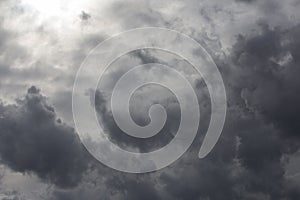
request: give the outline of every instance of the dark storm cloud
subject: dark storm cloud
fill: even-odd
[[[299,40],[296,36],[299,31],[299,26],[283,30],[277,28],[271,29],[266,25],[262,25],[261,30],[250,36],[239,36],[229,60],[223,62],[223,74],[230,98],[227,120],[221,139],[207,158],[199,161],[192,157],[184,158],[161,176],[161,182],[166,185],[166,189],[173,198],[184,199],[274,199],[299,199],[300,191],[298,186],[285,178],[286,165],[285,156],[299,150],[299,130],[297,122],[299,111],[298,99],[300,86],[297,77],[299,66],[298,57]],[[212,166],[206,168],[207,164]]]
[[[276,112],[277,107],[285,107],[286,99],[280,99],[283,94],[292,99],[297,98],[299,84],[291,84],[297,81],[295,71],[291,70],[298,65],[298,27],[284,30],[278,29],[272,29],[264,25],[257,33],[250,36],[239,36],[229,59],[218,63],[223,65],[223,73],[230,99],[227,119],[222,136],[212,152],[204,159],[198,161],[197,154],[203,135],[198,136],[193,146],[184,156],[169,167],[157,172],[141,175],[123,174],[99,165],[96,169],[96,177],[103,177],[92,186],[87,186],[82,183],[75,188],[66,190],[56,189],[52,194],[52,199],[62,200],[69,199],[96,199],[100,196],[104,199],[141,199],[141,198],[174,200],[179,199],[189,200],[204,199],[220,200],[227,199],[244,199],[248,200],[257,199],[298,199],[300,194],[298,186],[286,179],[284,175],[286,170],[284,156],[293,152],[299,148],[299,140],[297,127],[292,120],[282,120],[270,113]],[[86,159],[72,129],[58,122],[53,109],[49,106],[36,88],[32,87],[28,91],[25,99],[18,101],[16,105],[1,105],[1,130],[2,130],[0,151],[3,162],[16,171],[35,173],[43,179],[53,182],[59,186],[73,186],[77,184],[87,167],[85,163]],[[107,116],[103,121],[107,127],[116,127],[106,106],[106,100],[102,93],[97,93],[97,111]],[[282,116],[297,116],[297,102],[288,104],[295,109],[279,110]],[[120,130],[109,128],[115,135],[115,140],[121,141]],[[267,102],[274,103],[273,98],[278,106],[268,106]],[[147,114],[143,113],[135,117],[143,119]],[[294,86],[288,87],[281,91],[281,86]],[[140,146],[145,150],[149,150],[147,146]],[[201,84],[197,88],[204,88]],[[169,102],[165,102],[167,107]]]
[[[144,180],[149,180],[156,176],[157,185],[155,189],[158,199],[234,199],[297,199],[300,194],[299,186],[285,178],[286,164],[285,157],[299,150],[299,130],[297,121],[299,113],[298,99],[300,86],[297,76],[299,68],[299,40],[297,36],[299,32],[299,26],[288,29],[270,28],[265,24],[260,24],[259,30],[248,36],[238,36],[236,41],[227,60],[217,61],[221,66],[229,96],[229,107],[226,124],[220,140],[208,157],[198,161],[197,154],[201,139],[201,135],[196,141],[190,151],[182,158],[168,168],[161,170],[158,174],[154,173]],[[107,113],[106,103],[103,97],[102,102],[98,95],[98,112]],[[115,127],[109,123],[114,121],[106,119],[104,123],[109,127]],[[118,131],[110,129],[118,135],[114,139],[122,141]],[[149,60],[158,60],[149,56]],[[201,84],[198,88],[203,88]],[[125,188],[126,184],[121,186]],[[146,56],[150,54],[142,54]]]
[[[15,105],[6,105],[1,102],[0,109],[0,151],[1,163],[6,165],[16,171],[26,173],[34,173],[42,179],[46,181],[62,187],[69,187],[77,185],[88,166],[88,156],[77,138],[73,128],[67,126],[60,121],[57,117],[53,107],[47,104],[45,97],[41,95],[36,87],[31,87],[26,95],[24,99],[18,99]]]
[[[239,36],[229,59],[218,63],[222,65],[224,78],[230,98],[228,114],[223,134],[214,149],[207,158],[198,161],[197,154],[203,135],[198,136],[193,146],[184,156],[169,167],[157,172],[146,174],[141,176],[119,173],[98,164],[95,177],[104,177],[91,186],[86,186],[82,183],[75,188],[63,190],[57,188],[52,194],[52,199],[62,200],[69,199],[96,199],[100,196],[104,199],[128,199],[132,200],[144,198],[173,200],[180,199],[188,200],[205,199],[219,200],[228,199],[244,199],[248,200],[259,199],[298,199],[300,195],[298,186],[286,179],[284,174],[286,170],[284,156],[294,152],[299,149],[299,131],[294,120],[298,117],[297,104],[299,86],[297,76],[299,61],[299,52],[298,27],[284,30],[263,25],[257,33],[249,36]],[[41,96],[37,88],[33,87],[28,90],[25,100],[18,100],[16,105],[1,105],[1,139],[0,151],[2,162],[16,171],[36,173],[40,177],[47,181],[51,181],[59,186],[75,186],[87,168],[85,155],[74,134],[74,130],[58,121],[53,108],[46,103],[45,97]],[[103,115],[103,123],[114,135],[113,139],[120,141],[127,141],[122,136],[106,106],[105,94],[97,93],[96,100],[97,111]],[[146,113],[133,113],[133,117],[137,122],[146,123]],[[141,54],[150,57],[141,59],[141,63],[157,60],[149,54]],[[148,151],[153,143],[148,143],[140,146],[141,150]],[[170,124],[174,123],[173,118],[178,114],[172,109]],[[166,106],[170,106],[170,102],[162,102]],[[283,118],[275,116],[278,111]],[[288,99],[295,100],[286,105]],[[204,88],[201,83],[197,88]],[[145,95],[150,93],[141,93]]]
[[[256,200],[277,199],[293,200],[300,199],[300,191],[297,185],[285,177],[286,167],[286,156],[298,151],[300,146],[299,135],[299,119],[300,85],[299,81],[300,43],[300,26],[289,28],[271,28],[265,23],[261,23],[260,28],[250,35],[239,35],[227,59],[215,57],[221,70],[226,86],[229,106],[226,123],[221,138],[211,153],[205,159],[199,160],[197,155],[203,136],[201,131],[193,145],[185,155],[169,167],[157,172],[138,175],[120,173],[100,165],[94,166],[95,173],[86,175],[89,161],[88,157],[79,142],[73,129],[60,122],[53,109],[35,87],[30,88],[25,98],[17,101],[15,105],[0,104],[0,150],[1,162],[16,171],[36,174],[45,181],[53,183],[60,187],[73,187],[68,189],[62,188],[55,188],[50,199],[60,200],[105,199],[122,199],[138,200],[142,199],[187,200],[209,199],[214,200],[234,199]],[[147,3],[117,3],[111,6],[126,28],[148,25],[165,25],[159,13],[152,10]],[[110,131],[112,140],[124,147],[136,143],[129,139],[116,125],[108,108],[105,93],[98,92],[96,96],[96,109],[100,114],[105,127]],[[172,98],[161,102],[168,110],[168,120],[164,132],[175,129],[179,116],[177,102]],[[138,106],[131,115],[137,123],[144,124],[148,122],[147,114]],[[142,151],[149,151],[154,146],[158,147],[169,140],[162,140],[153,142],[137,143],[137,147]],[[134,56],[139,58],[141,63],[155,62],[160,61],[150,53],[139,52]],[[95,35],[89,35],[84,43],[87,50],[102,38]],[[161,92],[155,88],[151,88],[137,94],[136,99],[143,101],[139,96],[155,94]],[[83,59],[86,52],[81,50],[74,56],[76,61]],[[4,31],[0,44],[5,44],[9,35]],[[204,83],[200,81],[195,85],[199,91],[205,89]],[[202,119],[208,118],[206,114],[201,113]],[[255,1],[247,0],[238,0],[250,3]],[[84,181],[80,181],[84,173]],[[61,102],[68,102],[64,98]],[[271,8],[280,8],[276,6]]]
[[[237,73],[234,86],[244,101],[244,108],[254,115],[248,120],[244,121],[238,130],[238,136],[240,139],[238,154],[239,161],[249,174],[246,176],[249,183],[249,190],[258,193],[266,193],[273,199],[287,198],[292,200],[294,195],[299,195],[299,187],[297,190],[285,180],[284,174],[286,169],[282,160],[285,155],[293,153],[299,149],[300,142],[299,127],[297,122],[299,118],[299,91],[300,87],[299,80],[296,76],[299,71],[299,55],[297,49],[299,49],[299,40],[296,36],[299,32],[299,26],[283,30],[279,28],[270,29],[267,24],[260,24],[261,28],[255,35],[247,36],[239,36],[237,41],[232,51],[232,58],[233,64],[236,68],[231,70]]]
[[[298,122],[300,118],[300,109],[299,105],[300,97],[300,82],[298,76],[300,72],[299,66],[300,62],[299,58],[300,42],[299,37],[300,25],[286,30],[274,29],[270,29],[267,25],[263,25],[260,33],[254,37],[246,38],[240,35],[235,46],[233,54],[234,63],[242,69],[239,82],[243,88],[241,94],[247,105],[257,110],[265,116],[267,120],[272,123],[278,128],[284,132],[283,137],[292,138],[299,142],[300,133],[299,132],[300,127]]]

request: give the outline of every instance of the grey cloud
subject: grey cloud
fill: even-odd
[[[119,23],[123,25],[125,29],[131,28],[135,28],[149,26],[159,26],[166,25],[165,21],[161,15],[161,13],[153,9],[150,5],[151,3],[147,1],[140,1],[138,2],[130,0],[131,1],[121,2],[113,2],[109,8],[110,12],[114,14],[111,16],[117,20],[121,20]]]
[[[36,88],[31,88],[25,98],[17,101],[16,105],[9,105],[1,104],[0,109],[1,116],[0,121],[1,134],[0,141],[0,153],[2,161],[8,166],[17,171],[23,172],[36,173],[39,177],[60,187],[74,186],[67,189],[55,188],[52,194],[52,199],[58,200],[73,199],[140,199],[144,198],[173,200],[188,199],[209,199],[213,200],[234,199],[252,200],[257,199],[288,199],[292,200],[300,198],[299,186],[289,180],[285,176],[287,162],[284,158],[299,150],[299,94],[299,63],[300,59],[299,50],[299,26],[291,28],[275,28],[262,23],[260,29],[249,35],[240,35],[225,59],[214,56],[225,80],[229,102],[229,106],[227,119],[222,136],[212,152],[204,160],[198,160],[197,154],[204,131],[200,132],[193,145],[183,157],[170,166],[160,171],[139,176],[120,173],[100,165],[94,166],[95,174],[91,177],[85,174],[87,168],[86,163],[87,157],[78,142],[72,128],[58,122],[53,108],[46,103],[46,98],[41,96]],[[111,7],[116,17],[125,28],[154,25],[168,25],[159,12],[155,12],[146,2],[136,4],[131,0],[128,4],[119,2]],[[106,93],[97,92],[96,107],[102,118],[102,122],[111,133],[111,139],[123,147],[136,143],[126,137],[117,127],[107,106]],[[152,103],[144,101],[142,96],[161,92],[155,88],[149,88],[137,93],[132,115],[137,123],[144,124],[148,122],[147,113],[143,112],[148,105],[137,104],[137,102]],[[170,116],[166,131],[176,129],[174,122],[178,122],[178,106],[174,98],[161,102],[166,106]],[[73,52],[75,63],[84,58],[88,49],[102,39],[96,35],[88,35],[87,39],[83,41],[84,51]],[[147,52],[139,52],[129,62],[140,64],[155,61],[162,61]],[[151,150],[154,144],[158,146],[166,143],[152,142],[138,143],[138,147],[143,151]],[[201,80],[195,84],[200,97],[203,93],[199,90],[205,90],[205,86]],[[111,75],[112,82],[124,72],[117,71]],[[282,12],[276,1],[273,6],[275,14]],[[272,16],[269,11],[265,13],[265,22]],[[258,19],[267,7],[259,9]],[[209,110],[208,99],[203,99],[202,103],[206,105]],[[201,38],[196,30],[192,30],[194,36]],[[256,5],[260,2],[251,1],[251,5],[244,4],[248,6]],[[208,118],[209,111],[205,113],[201,119]],[[182,19],[186,23],[193,18]],[[85,180],[80,182],[83,173]],[[94,182],[95,177],[101,179]],[[60,102],[67,102],[63,98]],[[200,5],[192,4],[196,7]]]
[[[0,113],[1,117],[0,122],[0,149],[1,163],[6,165],[16,171],[26,173],[34,173],[47,182],[53,183],[62,187],[69,187],[77,185],[88,166],[90,157],[85,151],[76,135],[73,128],[69,127],[61,122],[57,117],[53,107],[48,104],[45,97],[41,95],[36,87],[31,87],[26,95],[24,99],[18,99],[15,105],[6,105],[1,102],[0,109]]]
[[[294,121],[298,119],[298,100],[299,88],[298,79],[293,75],[297,74],[298,66],[298,54],[293,52],[299,48],[298,38],[294,36],[300,31],[298,26],[283,30],[279,28],[271,29],[267,24],[262,24],[260,30],[255,34],[251,36],[239,36],[237,42],[232,51],[232,63],[236,68],[232,69],[232,72],[236,72],[234,76],[229,75],[226,79],[231,79],[235,76],[238,76],[234,80],[235,90],[239,91],[240,98],[245,102],[241,104],[253,116],[248,120],[244,121],[238,130],[238,136],[240,139],[240,143],[238,151],[238,158],[242,165],[248,172],[247,178],[249,182],[249,191],[259,193],[266,193],[272,199],[286,198],[291,199],[299,195],[299,188],[289,184],[284,175],[286,170],[285,164],[282,160],[285,155],[291,154],[299,150],[299,129],[298,124]]]
[[[178,123],[173,122],[179,122],[180,113],[178,109],[178,102],[172,98],[159,101],[150,98],[146,101],[141,98],[133,96],[133,105],[134,105],[131,109],[133,113],[133,118],[137,124],[144,125],[148,124],[149,122],[148,114],[147,113],[150,106],[154,103],[160,103],[166,107],[167,114],[169,116],[165,125],[161,131],[156,135],[150,138],[146,139],[142,139],[134,138],[128,135],[121,130],[117,125],[114,120],[110,109],[106,108],[108,104],[105,95],[98,91],[96,98],[96,108],[99,114],[100,120],[103,125],[108,132],[110,139],[124,148],[129,147],[138,147],[141,152],[147,152],[159,148],[163,146],[172,139],[178,127]],[[147,96],[147,94],[149,98],[149,93],[154,92],[164,94],[168,93],[158,87],[152,87],[144,90],[140,90],[141,97]],[[146,105],[142,103],[143,101]]]
[[[240,78],[244,80],[239,80],[242,85],[242,96],[248,106],[252,107],[258,110],[271,122],[277,127],[284,131],[284,136],[299,138],[299,123],[297,122],[299,118],[299,107],[298,103],[300,99],[299,92],[299,80],[296,74],[299,74],[299,40],[297,36],[300,31],[299,26],[294,27],[286,30],[276,29],[271,29],[267,26],[264,26],[261,33],[254,37],[246,38],[241,35],[234,49],[233,57],[235,64],[242,68]]]
[[[156,187],[155,179],[149,175],[141,175],[127,174],[116,172],[110,169],[109,168],[106,172],[93,182],[89,181],[95,177],[99,177],[99,175],[95,174],[89,177],[89,180],[85,183],[73,189],[64,190],[57,188],[53,191],[49,199],[58,200],[66,200],[70,199],[74,200],[89,199],[99,199],[108,200],[112,199],[119,200],[124,200],[155,199],[163,199],[160,195]]]
[[[82,21],[86,21],[90,19],[91,17],[92,16],[84,11],[81,11],[81,12],[80,16],[79,16]]]
[[[241,2],[250,3],[257,1],[255,0],[236,0],[237,2]]]
[[[265,24],[260,24],[261,28],[251,36],[239,36],[227,60],[217,62],[222,69],[227,89],[230,95],[229,109],[226,124],[221,139],[208,157],[198,162],[196,154],[202,137],[197,139],[194,145],[187,155],[169,167],[156,174],[158,185],[164,185],[164,187],[156,187],[159,198],[182,199],[285,199],[293,199],[300,195],[299,187],[285,177],[286,167],[285,156],[293,153],[299,149],[299,144],[297,124],[293,125],[298,116],[296,100],[286,105],[286,99],[297,99],[299,85],[295,75],[296,66],[297,56],[297,27],[285,30],[276,28],[272,29]],[[97,111],[107,113],[106,103],[103,98]],[[150,57],[141,59],[146,62],[153,59],[151,54],[141,54]],[[110,130],[117,134],[115,139],[122,139],[117,130]],[[103,121],[108,124],[113,121],[107,119]],[[278,119],[275,113],[283,117]],[[282,95],[289,95],[281,100]],[[197,88],[203,88],[201,83]],[[289,86],[282,90],[284,85]],[[284,109],[290,107],[294,109]]]
[[[162,147],[170,141],[176,133],[179,126],[180,118],[180,109],[179,104],[174,94],[162,87],[155,85],[147,85],[137,90],[132,97],[130,103],[130,108],[133,120],[140,125],[147,125],[150,121],[148,114],[150,106],[156,103],[163,105],[166,109],[168,117],[164,127],[156,136],[146,139],[137,139],[132,137],[121,131],[114,121],[111,111],[110,104],[111,92],[115,83],[129,66],[130,64],[130,67],[148,63],[159,63],[171,66],[186,74],[187,78],[191,84],[196,86],[201,77],[196,76],[192,66],[191,66],[185,61],[179,58],[175,59],[173,55],[163,51],[149,50],[141,50],[132,52],[128,55],[120,58],[110,66],[111,71],[106,72],[106,78],[102,81],[102,85],[106,85],[99,88],[96,94],[96,108],[99,114],[100,121],[108,132],[110,139],[126,148],[126,145],[140,148],[138,150],[145,152]],[[207,101],[208,95],[204,84],[204,87],[196,91],[199,98],[202,116],[207,116],[210,111],[210,103]],[[201,127],[200,132],[204,132],[205,128],[207,128],[207,120],[200,121]],[[144,73],[151,75],[151,68]],[[177,84],[175,79],[173,84]]]

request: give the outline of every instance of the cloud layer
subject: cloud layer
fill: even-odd
[[[0,2],[0,9],[7,17],[0,17],[0,86],[1,90],[0,117],[0,164],[14,172],[20,172],[25,177],[36,176],[49,187],[42,197],[50,200],[119,199],[208,200],[240,199],[251,200],[291,200],[300,199],[299,182],[287,177],[289,158],[298,154],[300,146],[299,119],[300,108],[298,104],[300,100],[300,44],[299,3],[293,0],[285,1],[226,0],[222,1],[167,1],[160,4],[146,1],[116,1],[100,4],[91,0],[88,7],[82,7],[70,18],[58,17],[55,24],[38,12],[34,12],[16,1],[9,0]],[[201,77],[195,76],[188,63],[169,55],[165,52],[153,51],[137,51],[123,57],[113,65],[114,70],[107,72],[107,90],[125,72],[126,66],[157,62],[174,66],[188,77],[197,93],[201,109],[201,121],[198,136],[190,149],[184,156],[168,167],[156,172],[139,175],[119,173],[96,162],[81,144],[72,125],[71,108],[71,95],[73,80],[77,69],[89,50],[112,33],[143,26],[161,26],[175,29],[191,36],[201,43],[213,57],[221,72],[225,83],[228,99],[228,113],[222,136],[212,152],[204,159],[198,160],[197,153],[209,121],[210,105],[206,86]],[[173,94],[160,87],[145,87],[136,91],[131,103],[132,118],[141,125],[149,123],[148,109],[151,104],[159,102],[166,107],[168,114],[167,124],[158,136],[146,141],[135,140],[122,132],[115,124],[109,106],[109,94],[99,90],[96,97],[96,106],[99,116],[99,120],[105,127],[111,140],[124,148],[143,152],[159,148],[171,140],[178,127],[180,112],[177,101]],[[16,191],[2,198],[21,199],[20,192]],[[1,178],[0,195],[9,194],[5,190],[5,178]]]

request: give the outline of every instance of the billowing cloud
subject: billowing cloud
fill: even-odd
[[[15,105],[7,105],[1,102],[0,109],[0,144],[0,151],[1,163],[6,165],[16,171],[26,173],[34,173],[44,180],[62,187],[69,187],[78,184],[89,163],[88,162],[89,157],[84,150],[73,128],[67,126],[57,117],[53,107],[48,104],[45,97],[40,94],[38,89],[34,86],[29,89],[24,99],[18,99]]]
[[[299,131],[294,120],[298,119],[298,107],[297,103],[299,86],[296,76],[298,63],[298,40],[296,36],[298,31],[298,26],[289,29],[271,28],[265,24],[261,24],[256,32],[248,36],[239,35],[229,57],[221,62],[225,77],[224,77],[230,97],[228,116],[222,137],[213,152],[205,159],[198,161],[195,154],[197,150],[196,146],[201,144],[197,142],[187,156],[181,159],[171,167],[160,172],[157,179],[158,185],[166,186],[156,188],[160,198],[166,199],[165,195],[172,199],[251,199],[293,199],[300,194],[296,184],[285,178],[287,160],[287,156],[299,150]],[[106,113],[105,101],[99,101],[99,112]],[[107,123],[112,121],[107,119],[103,123]],[[117,133],[116,139],[122,139]],[[153,55],[147,54],[151,60]],[[112,128],[112,134],[117,132]]]

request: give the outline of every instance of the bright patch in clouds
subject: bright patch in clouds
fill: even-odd
[[[77,15],[83,10],[85,9],[89,2],[89,0],[22,0],[22,2],[25,6],[38,12],[43,18],[62,17],[62,18]]]

